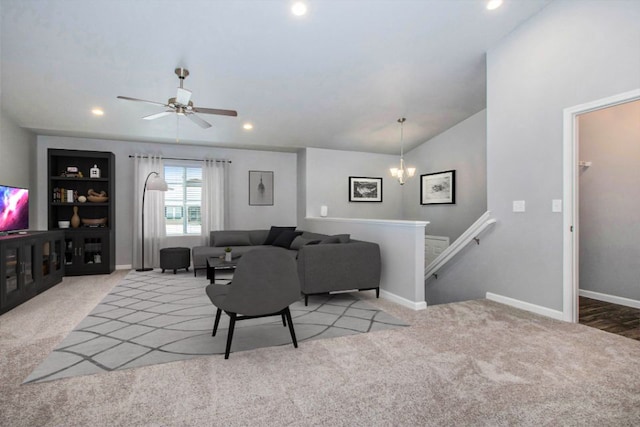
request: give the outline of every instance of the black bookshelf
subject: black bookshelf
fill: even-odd
[[[110,152],[57,149],[48,149],[48,230],[63,230],[65,236],[63,259],[66,275],[108,274],[115,271],[115,155]],[[59,221],[71,221],[75,207],[81,220],[92,220],[105,219],[105,224],[85,224],[81,221],[78,227],[60,228]],[[108,199],[100,202],[83,201],[81,196],[88,197],[90,189],[97,193],[105,193]],[[92,178],[90,172],[94,165],[100,170],[100,176]],[[72,199],[68,198],[68,193],[72,193]]]

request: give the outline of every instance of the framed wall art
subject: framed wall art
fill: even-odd
[[[360,177],[349,177],[349,202],[382,202],[382,178]]]
[[[249,206],[274,206],[274,171],[249,171]]]
[[[420,190],[420,201],[421,205],[441,204],[455,204],[455,170],[446,171],[421,175]]]

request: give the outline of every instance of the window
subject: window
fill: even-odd
[[[175,235],[194,234],[199,235],[201,231],[201,202],[202,170],[200,167],[178,166],[165,166],[164,171],[166,181],[170,189],[165,194],[165,209],[166,231],[167,235]]]

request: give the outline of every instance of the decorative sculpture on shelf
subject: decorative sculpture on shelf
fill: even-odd
[[[74,228],[78,228],[80,224],[80,218],[78,214],[78,207],[74,205],[73,210],[74,213],[70,221],[72,227]]]

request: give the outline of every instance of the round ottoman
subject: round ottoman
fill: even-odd
[[[163,274],[166,269],[170,270],[172,269],[175,275],[177,269],[185,268],[188,271],[190,264],[190,249],[183,247],[173,247],[169,248],[164,248],[160,250],[160,265]]]

